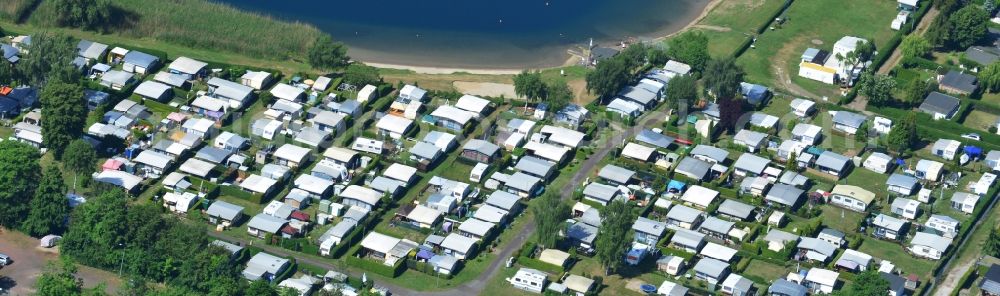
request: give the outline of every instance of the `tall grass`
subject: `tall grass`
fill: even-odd
[[[115,34],[136,38],[151,38],[161,41],[189,47],[224,51],[245,55],[250,57],[276,60],[305,57],[309,45],[322,33],[317,29],[305,24],[279,21],[263,15],[242,11],[227,5],[201,0],[110,0],[120,11],[120,21],[110,30]],[[30,23],[37,26],[54,26],[54,11],[50,1],[44,1],[31,16]],[[30,1],[28,0],[2,0],[0,2],[15,1]]]
[[[4,0],[0,2],[0,19],[12,22],[18,22],[22,20],[30,10],[39,0]]]

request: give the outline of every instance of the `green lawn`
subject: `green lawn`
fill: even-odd
[[[822,213],[822,217],[823,225],[839,230],[846,233],[857,233],[860,223],[864,217],[864,214],[848,210],[838,207],[830,205],[821,205]]]
[[[845,179],[844,184],[848,184],[858,186],[876,194],[876,198],[879,203],[885,203],[887,194],[888,194],[886,183],[889,175],[877,173],[862,167],[855,167],[849,176]]]
[[[917,274],[923,279],[927,279],[932,271],[936,266],[938,262],[917,258],[910,255],[905,251],[903,246],[897,243],[879,240],[871,237],[866,237],[864,243],[860,246],[859,251],[870,255],[876,258],[890,261],[900,270],[901,274]]]
[[[990,127],[995,127],[997,120],[1000,115],[986,112],[978,110],[972,110],[969,114],[965,119],[963,125],[967,127],[982,130],[980,131],[988,132]]]
[[[797,76],[799,56],[806,48],[815,47],[829,51],[837,40],[845,36],[855,36],[875,40],[876,47],[883,46],[894,32],[889,27],[897,5],[889,1],[847,0],[795,1],[786,13],[788,21],[779,29],[767,31],[758,38],[755,49],[749,50],[737,60],[747,71],[747,79],[751,82],[777,86],[779,77],[776,72],[780,70],[788,77]],[[813,87],[803,86],[811,91]],[[825,89],[831,86],[823,85]]]
[[[705,26],[696,29],[703,32],[710,38],[709,49],[713,57],[730,55],[762,25],[770,21],[773,16],[781,7],[785,1],[779,0],[750,1],[746,0],[736,0],[734,1],[724,1],[714,8],[698,25]]]
[[[760,260],[752,260],[744,272],[747,275],[761,278],[770,281],[785,277],[789,272],[794,272],[794,268],[781,266]]]

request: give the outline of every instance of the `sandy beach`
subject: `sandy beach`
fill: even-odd
[[[471,67],[467,68],[461,67],[446,67],[426,66],[408,65],[391,63],[369,62],[369,61],[360,60],[368,65],[385,69],[408,70],[420,74],[441,74],[464,73],[486,75],[513,75],[522,72],[525,68],[496,69],[492,68],[479,68]],[[711,0],[695,18],[678,29],[674,30],[668,29],[670,32],[652,39],[658,42],[684,32],[694,27],[710,13],[722,0]],[[563,67],[573,65],[579,61],[579,57],[571,55],[567,53],[567,59],[563,64],[540,68],[545,69]]]

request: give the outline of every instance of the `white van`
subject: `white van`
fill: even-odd
[[[12,259],[7,255],[0,253],[0,266],[3,266],[8,265],[12,263]]]

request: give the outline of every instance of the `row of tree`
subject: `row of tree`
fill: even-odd
[[[544,102],[549,105],[550,110],[559,110],[570,103],[573,98],[573,93],[566,82],[561,79],[555,79],[549,82],[544,82],[541,72],[525,70],[513,77],[515,89],[515,94],[519,96],[535,102]]]

